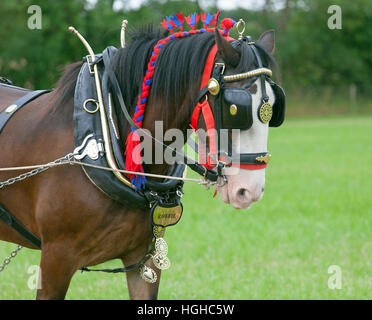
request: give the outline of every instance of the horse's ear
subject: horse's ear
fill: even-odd
[[[226,64],[234,68],[237,67],[240,61],[240,52],[233,48],[231,44],[223,37],[217,29],[215,31],[215,38],[218,49],[218,52]]]
[[[274,30],[271,30],[267,31],[262,34],[257,42],[270,53],[272,54],[274,52],[275,46],[275,32]]]

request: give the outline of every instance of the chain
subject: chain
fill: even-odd
[[[45,171],[49,169],[58,165],[64,164],[71,163],[74,154],[70,153],[69,154],[45,165],[39,167],[28,172],[20,174],[20,175],[9,179],[5,181],[0,181],[0,189],[1,189],[14,183],[28,178]]]
[[[16,249],[11,252],[10,256],[5,259],[3,263],[3,264],[0,265],[0,271],[1,273],[4,269],[11,261],[23,247],[22,246],[18,246]]]
[[[25,173],[19,175],[19,176],[11,178],[7,180],[2,182],[0,180],[0,189],[1,189],[14,183],[25,179],[47,170],[55,166],[68,163],[72,163],[71,162],[73,158],[73,154],[71,153],[54,161]],[[2,272],[5,268],[17,254],[23,247],[19,245],[16,249],[11,252],[10,256],[5,259],[3,263],[3,264],[0,265],[0,272]]]
[[[16,177],[11,178],[4,182],[0,181],[0,189],[1,189],[18,181],[21,181],[27,178],[42,172],[48,169],[56,166],[68,164],[72,165],[77,164],[77,165],[89,167],[107,171],[118,172],[126,174],[132,174],[145,176],[159,178],[178,180],[189,182],[195,182],[201,185],[205,185],[209,186],[217,184],[216,182],[212,182],[205,179],[198,179],[182,177],[176,177],[165,175],[146,173],[130,171],[127,170],[115,169],[97,165],[95,165],[74,160],[74,156],[78,153],[71,153],[63,157],[58,159],[54,161],[47,164],[39,165],[28,166],[18,167],[0,168],[0,171],[6,171],[21,170],[32,169],[31,171],[22,174]]]

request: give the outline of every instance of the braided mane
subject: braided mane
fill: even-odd
[[[201,21],[205,28],[196,30],[194,25],[197,21],[196,16],[192,19],[188,17],[184,19],[189,23],[192,30],[175,32],[172,28],[177,27],[182,31],[183,15],[176,15],[169,17],[162,24],[171,34],[162,38],[160,33],[154,34],[152,38],[146,40],[137,38],[125,49],[119,50],[115,60],[124,64],[121,68],[115,70],[126,70],[124,76],[118,75],[119,82],[124,89],[126,104],[132,107],[136,99],[136,104],[134,108],[133,120],[138,127],[142,127],[146,106],[150,92],[156,101],[160,101],[164,112],[170,104],[177,105],[184,97],[184,88],[199,82],[207,56],[214,43],[214,34],[215,28],[206,28],[210,25],[217,25],[219,13],[215,15],[201,14]],[[133,127],[126,140],[125,154],[126,158],[126,170],[138,172],[143,172],[141,160],[140,148],[135,148],[141,143]],[[145,182],[144,176],[132,175],[131,180],[138,190]],[[141,60],[142,66],[147,65],[146,71],[140,68],[140,64],[133,63],[134,56]],[[228,35],[228,30],[235,24],[230,22],[227,30],[224,26],[223,34]]]

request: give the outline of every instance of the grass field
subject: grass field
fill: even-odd
[[[266,189],[264,198],[247,211],[237,211],[217,199],[212,198],[213,190],[205,191],[202,187],[191,184],[185,185],[184,214],[178,225],[168,229],[165,237],[169,246],[169,257],[172,263],[171,269],[163,271],[159,294],[159,299],[372,299],[372,116],[359,117],[335,117],[304,119],[289,119],[280,129],[270,129],[269,149],[273,156],[267,171]],[[75,273],[66,299],[128,299],[125,277],[121,274]],[[34,299],[35,291],[28,288],[28,267],[39,263],[40,253],[24,248],[12,263],[0,275],[0,299]],[[328,268],[333,265],[340,266],[342,273],[342,288],[333,290],[328,287]],[[2,242],[0,246],[0,263],[16,245]],[[118,260],[104,263],[105,267],[121,266]]]

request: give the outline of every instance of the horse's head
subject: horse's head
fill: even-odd
[[[179,162],[186,162],[195,171],[213,183],[219,177],[218,188],[223,200],[236,208],[247,208],[262,197],[265,183],[265,169],[270,157],[267,151],[268,126],[280,126],[284,117],[284,93],[280,87],[270,80],[272,72],[268,67],[275,64],[272,54],[274,47],[274,31],[265,32],[255,43],[248,37],[243,37],[240,31],[239,41],[228,37],[228,25],[233,25],[233,19],[224,19],[221,23],[225,27],[223,31],[215,28],[175,32],[165,38],[153,39],[143,48],[141,37],[123,51],[125,64],[126,88],[133,88],[133,78],[138,78],[140,84],[126,95],[128,105],[137,99],[133,118],[135,123],[126,140],[126,169],[135,172],[142,171],[141,143],[134,131],[134,127],[149,128],[151,132],[155,132],[156,120],[165,120],[164,129],[181,128],[181,135],[169,134],[163,141],[171,141],[168,137],[173,135],[179,143],[175,150],[176,141],[169,144],[173,162],[180,155]],[[177,154],[176,149],[183,147],[188,136],[184,134],[190,123],[199,138],[199,158],[196,164],[181,153]],[[133,174],[132,183],[141,189],[145,179]],[[133,66],[148,64],[144,79],[140,70],[135,74]],[[150,172],[159,172],[151,159],[146,170]],[[138,55],[139,48],[144,49],[145,54]],[[162,166],[163,173],[170,168]],[[158,110],[151,106],[162,106]],[[141,58],[140,62],[132,61]],[[149,105],[145,112],[148,99]]]
[[[252,203],[262,199],[265,187],[265,168],[270,156],[267,152],[267,145],[269,126],[279,126],[283,120],[285,106],[275,102],[284,99],[284,94],[278,86],[269,79],[268,74],[271,72],[267,69],[273,61],[271,55],[274,49],[274,31],[267,31],[261,35],[258,41],[252,42],[249,37],[236,41],[227,41],[218,31],[215,34],[218,51],[215,62],[224,64],[223,81],[219,83],[221,92],[215,96],[213,109],[214,113],[222,112],[220,127],[226,129],[240,129],[239,134],[229,134],[229,153],[238,155],[240,164],[224,167],[225,183],[220,179],[218,190],[224,202],[229,203],[234,207],[240,209],[249,208]],[[262,106],[268,102],[268,108]],[[249,158],[246,165],[243,160]],[[261,158],[257,160],[261,154]]]

